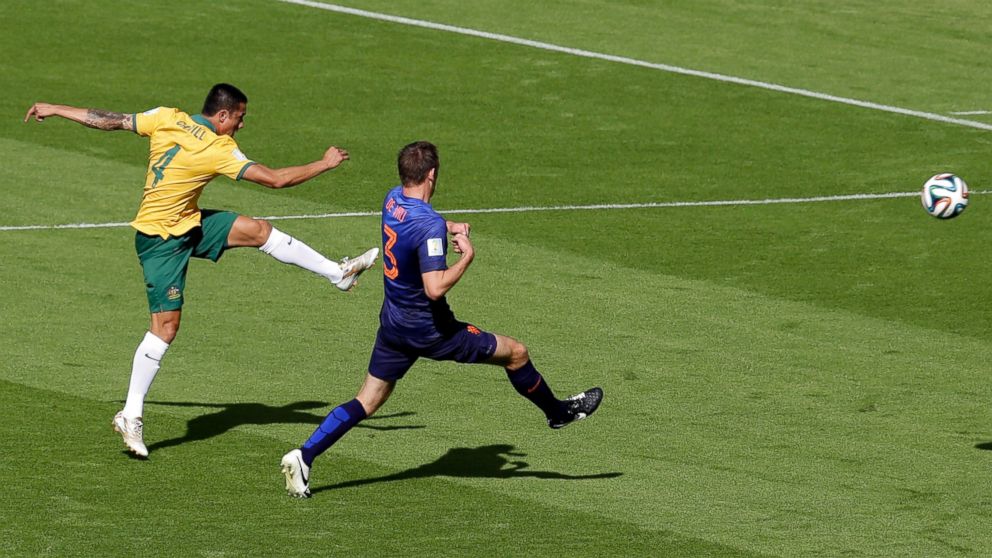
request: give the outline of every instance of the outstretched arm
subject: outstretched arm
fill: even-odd
[[[345,160],[349,159],[348,151],[332,146],[325,153],[322,159],[303,165],[273,169],[261,164],[254,164],[246,170],[242,178],[274,189],[290,187],[300,184],[338,166]]]
[[[77,122],[91,128],[106,130],[126,130],[135,131],[133,114],[118,113],[96,109],[83,108],[45,103],[36,103],[29,108],[23,122],[29,121],[33,117],[38,123],[51,116],[57,116]]]

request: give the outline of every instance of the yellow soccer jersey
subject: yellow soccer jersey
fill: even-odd
[[[238,181],[254,162],[245,157],[232,137],[216,134],[211,123],[201,115],[190,115],[176,108],[159,107],[134,116],[135,131],[140,135],[150,137],[150,155],[143,195],[138,212],[130,226],[147,235],[158,235],[164,238],[181,235],[200,224],[200,212],[197,201],[208,182],[219,174]]]

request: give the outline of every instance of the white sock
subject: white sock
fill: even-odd
[[[142,417],[144,399],[156,374],[160,367],[160,362],[170,345],[149,331],[145,335],[142,341],[137,348],[134,357],[127,399],[123,412],[126,418]]]
[[[342,268],[335,262],[331,261],[302,242],[280,231],[273,227],[268,239],[259,249],[265,253],[270,255],[281,262],[298,266],[325,277],[333,283],[339,282],[343,276]]]

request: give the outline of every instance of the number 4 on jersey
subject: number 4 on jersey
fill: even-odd
[[[152,182],[151,188],[155,188],[160,181],[164,178],[164,170],[171,162],[175,156],[181,149],[180,145],[176,144],[162,155],[151,169],[156,179]]]

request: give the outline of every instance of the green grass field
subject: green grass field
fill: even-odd
[[[986,130],[267,0],[152,3],[17,0],[0,3],[0,200],[0,409],[0,556],[986,556],[992,553],[992,420],[988,354],[992,346],[988,197],[992,143]],[[395,178],[395,153],[410,140],[429,139],[440,146],[443,170],[434,207],[472,225],[477,261],[448,298],[459,317],[527,342],[535,363],[562,396],[599,384],[607,395],[597,416],[560,432],[547,429],[538,411],[513,392],[500,369],[421,361],[380,414],[363,423],[314,464],[310,501],[287,498],[278,459],[305,439],[330,409],[354,395],[369,359],[383,288],[374,272],[351,294],[341,294],[322,280],[250,250],[232,250],[218,264],[192,263],[182,326],[144,407],[149,460],[129,459],[109,422],[125,397],[132,353],[148,324],[147,307],[131,229],[124,227],[11,230],[16,226],[128,222],[137,207],[147,160],[147,141],[126,133],[101,133],[64,121],[20,122],[31,102],[46,101],[131,112],[165,104],[198,111],[206,90],[217,81],[235,82],[252,100],[239,143],[248,156],[274,167],[309,162],[331,144],[347,147],[353,160],[313,182],[282,192],[217,178],[200,203],[260,217],[376,211]],[[989,7],[981,0],[957,0],[930,7],[892,0],[547,1],[353,0],[344,5],[939,114],[990,109]],[[911,192],[940,170],[956,172],[975,190],[969,210],[951,222],[929,218],[914,197],[780,204],[458,214],[467,209],[768,199]],[[334,258],[380,243],[376,216],[279,220],[276,225]],[[992,115],[960,116],[992,125]]]

